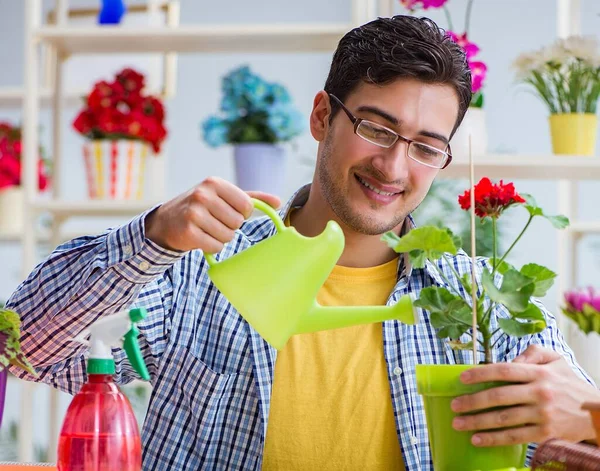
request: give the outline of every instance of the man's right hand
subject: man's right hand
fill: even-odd
[[[209,177],[192,189],[160,206],[146,217],[145,224],[146,237],[166,249],[185,251],[199,249],[207,253],[219,253],[225,244],[234,238],[234,233],[253,212],[252,198],[260,199],[275,208],[279,207],[281,200],[276,196],[261,192],[245,192],[231,183],[216,177]]]

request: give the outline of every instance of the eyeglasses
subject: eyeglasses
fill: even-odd
[[[342,101],[332,94],[328,95],[337,102],[354,125],[354,133],[366,141],[378,146],[385,148],[390,148],[399,140],[406,142],[408,145],[407,153],[409,158],[419,163],[432,168],[443,169],[449,165],[452,159],[451,152],[445,152],[430,145],[401,136],[394,131],[377,123],[361,118],[354,116],[342,102]],[[450,147],[448,144],[448,150],[450,151]]]

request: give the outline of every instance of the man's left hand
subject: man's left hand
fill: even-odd
[[[583,402],[600,401],[600,391],[577,376],[566,361],[556,352],[533,344],[511,363],[502,363],[480,366],[461,373],[461,381],[466,384],[496,381],[515,383],[456,398],[452,403],[452,409],[459,413],[471,413],[501,406],[500,410],[479,413],[455,418],[453,424],[455,429],[463,431],[491,431],[473,434],[472,443],[477,446],[496,446],[535,442],[540,443],[551,438],[559,438],[575,442],[593,439],[595,435],[589,412],[581,409]]]

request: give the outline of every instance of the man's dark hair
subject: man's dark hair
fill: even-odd
[[[456,91],[459,101],[458,117],[452,135],[461,122],[469,106],[472,97],[471,76],[464,50],[447,36],[446,32],[430,19],[403,15],[387,18],[379,18],[351,30],[340,41],[333,58],[329,74],[325,84],[325,91],[334,95],[343,101],[363,82],[381,85],[390,83],[400,78],[414,78],[426,83],[451,85]],[[331,120],[337,113],[340,107],[332,100],[332,109]]]

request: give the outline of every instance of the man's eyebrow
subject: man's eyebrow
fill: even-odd
[[[366,112],[377,115],[388,121],[396,126],[400,123],[398,119],[386,112],[376,107],[366,105],[358,107],[358,111]]]
[[[449,143],[448,138],[447,138],[443,135],[438,133],[424,130],[419,130],[418,134],[423,136],[433,138],[438,140],[442,142],[446,145],[450,144]]]
[[[381,117],[395,126],[401,124],[400,120],[379,108],[372,106],[365,105],[359,107],[357,111],[370,113],[377,115]],[[438,140],[446,145],[449,143],[448,138],[441,134],[435,132],[424,130],[420,130],[418,133],[419,135],[432,138]]]

